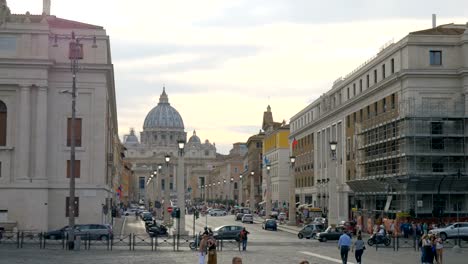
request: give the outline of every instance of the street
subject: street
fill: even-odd
[[[223,250],[218,250],[218,263],[231,263],[233,256],[241,256],[244,263],[298,263],[302,260],[307,260],[311,263],[322,264],[341,263],[336,241],[320,242],[310,239],[297,239],[296,227],[288,227],[280,225],[278,231],[266,231],[261,228],[260,219],[256,220],[254,224],[244,224],[235,220],[233,215],[227,216],[207,217],[203,216],[195,221],[195,233],[201,232],[206,224],[213,229],[222,225],[236,225],[245,226],[250,233],[247,251],[243,252],[238,251],[237,243],[223,243]],[[178,252],[174,252],[170,242],[164,245],[158,246],[158,250],[152,251],[150,246],[138,246],[134,251],[130,251],[127,246],[115,246],[112,251],[108,250],[103,246],[99,247],[95,246],[90,250],[84,250],[71,252],[57,248],[40,249],[36,247],[28,246],[19,249],[0,245],[0,263],[11,264],[41,264],[78,263],[99,264],[182,263],[197,263],[197,252],[190,250],[187,243],[181,242]],[[374,247],[367,247],[363,259],[365,263],[391,264],[396,263],[419,263],[419,253],[410,248],[401,249],[397,252],[390,248],[379,248],[377,252]],[[143,222],[133,216],[128,216],[116,220],[114,228],[116,237],[133,234],[147,240]],[[445,250],[444,263],[453,264],[461,264],[467,262],[462,258],[467,256],[467,249],[463,248],[461,253],[455,253],[450,249]],[[186,215],[186,230],[193,234],[193,215]],[[353,253],[349,252],[349,264],[355,263]],[[161,239],[160,243],[165,244]]]

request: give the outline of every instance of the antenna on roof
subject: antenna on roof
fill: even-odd
[[[432,14],[432,28],[436,28],[436,14]]]

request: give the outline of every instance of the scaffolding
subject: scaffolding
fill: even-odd
[[[467,177],[455,178],[456,175],[466,175],[466,167],[467,159],[466,152],[467,124],[464,102],[460,100],[455,101],[427,98],[418,99],[410,98],[399,102],[398,106],[390,109],[361,121],[356,126],[355,134],[356,142],[356,178],[348,183],[357,195],[373,196],[372,207],[382,210],[404,211],[417,210],[419,205],[423,203],[419,211],[425,213],[431,212],[434,201],[440,187],[440,193],[444,195],[446,212],[450,212],[454,210],[451,205],[455,200],[457,204],[456,210],[468,211],[466,199],[468,184]]]

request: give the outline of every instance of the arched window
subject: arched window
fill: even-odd
[[[4,102],[0,100],[0,146],[6,146],[7,124],[7,108]]]

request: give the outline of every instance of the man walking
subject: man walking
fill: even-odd
[[[245,226],[241,231],[239,235],[240,242],[242,243],[242,250],[245,251],[246,251],[247,244],[248,234],[251,234],[246,230]]]
[[[351,239],[349,235],[348,236],[347,231],[343,231],[345,232],[340,236],[338,243],[338,248],[340,251],[340,253],[342,261],[343,264],[347,264],[348,253],[350,249],[351,243]]]

